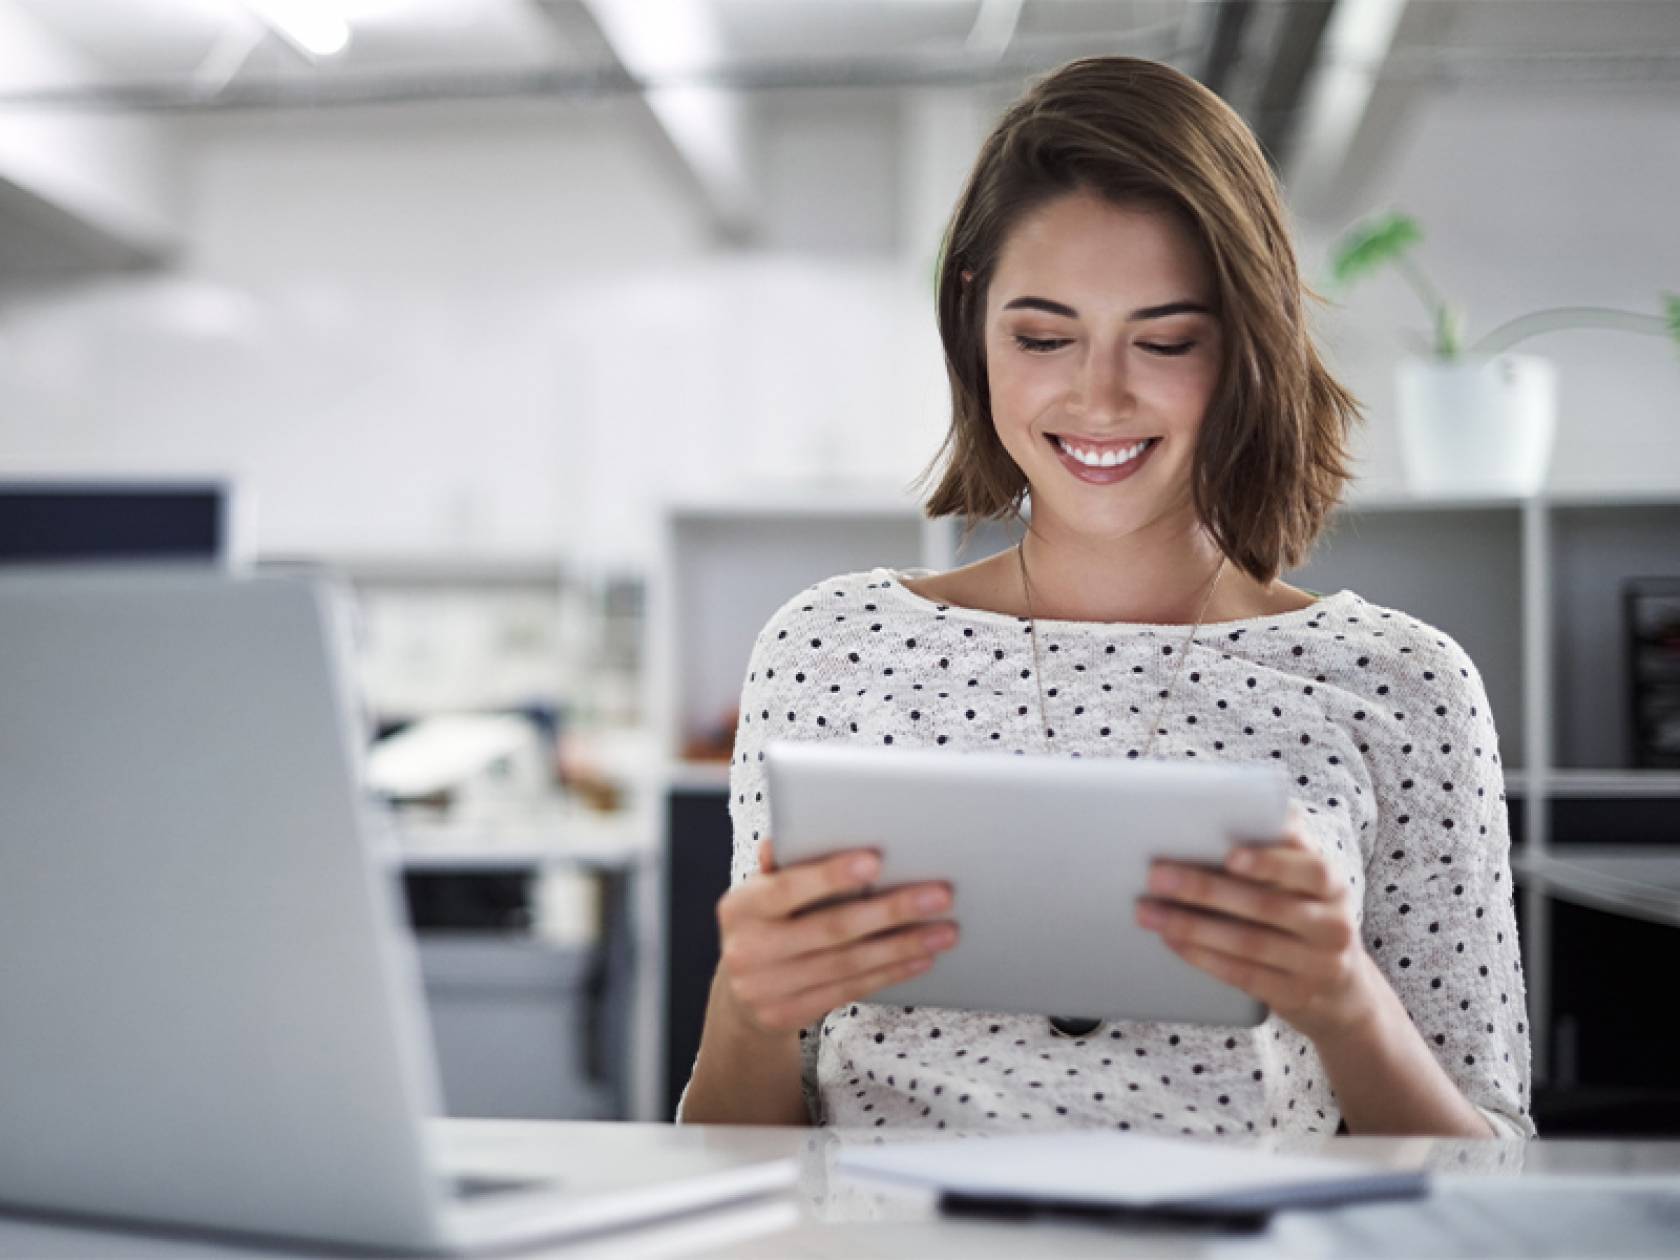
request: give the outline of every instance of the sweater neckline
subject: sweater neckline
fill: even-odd
[[[903,579],[934,575],[937,570],[921,567],[900,570],[878,565],[869,575],[898,602],[925,612],[1002,628],[1025,626],[1029,620],[1024,616],[937,602],[914,592],[905,585]],[[1317,618],[1326,611],[1358,598],[1350,588],[1331,593],[1309,591],[1317,597],[1308,606],[1287,612],[1232,620],[1202,623],[1201,630],[1245,630],[1289,626]],[[1036,619],[1041,628],[1068,632],[1157,635],[1188,630],[1190,623],[1107,622],[1041,618]]]

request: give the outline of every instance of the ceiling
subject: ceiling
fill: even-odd
[[[716,50],[698,60],[715,64],[947,53],[963,50],[983,9],[992,11],[988,21],[1007,20],[1013,43],[1112,38],[1145,27],[1188,22],[1203,0],[945,0],[632,0],[638,8],[669,23],[681,13],[702,13]],[[348,18],[354,35],[343,55],[310,62],[279,47],[256,51],[261,73],[339,74],[374,70],[471,69],[589,65],[599,50],[568,38],[578,19],[603,5],[583,0],[336,0],[330,7]],[[118,80],[163,79],[194,75],[221,41],[257,26],[246,0],[12,0],[83,49]]]
[[[1313,79],[1333,67],[1393,87],[1512,83],[1633,84],[1680,82],[1680,0],[316,0],[313,7],[343,15],[353,33],[348,48],[332,58],[307,56],[255,15],[267,6],[309,7],[310,0],[0,0],[26,12],[80,50],[94,70],[73,80],[0,76],[0,106],[85,101],[131,108],[190,110],[304,107],[470,97],[636,93],[660,84],[697,83],[741,92],[764,88],[995,85],[1012,92],[1026,75],[1088,52],[1125,52],[1171,62],[1207,82],[1249,120],[1281,169],[1306,121]],[[642,46],[632,58],[612,33],[634,19]]]
[[[0,113],[62,104],[118,112],[221,112],[611,94],[640,98],[672,151],[684,162],[724,235],[745,235],[751,193],[739,177],[740,115],[762,90],[845,89],[877,93],[921,86],[988,88],[1006,100],[1028,76],[1081,54],[1119,52],[1168,61],[1210,85],[1247,119],[1299,203],[1328,205],[1378,162],[1419,94],[1449,88],[1499,89],[1505,85],[1640,87],[1680,83],[1680,0],[0,0],[0,9],[20,10],[76,50],[83,68],[0,73]],[[258,13],[312,4],[347,20],[351,42],[335,56],[310,56]],[[701,120],[660,112],[661,89],[684,85],[711,95],[711,111]]]
[[[1278,30],[1289,23],[1344,9],[1426,8],[1451,12],[1404,50],[1410,73],[1439,75],[1455,65],[1464,70],[1523,65],[1613,76],[1618,62],[1626,74],[1672,74],[1680,46],[1680,4],[1672,0],[1232,0],[1230,0],[335,0],[315,6],[345,15],[354,35],[343,55],[314,61],[287,53],[283,40],[265,38],[248,73],[340,74],[393,69],[469,69],[588,65],[598,58],[599,48],[567,37],[578,17],[605,6],[635,7],[670,24],[676,14],[703,13],[714,49],[696,60],[714,67],[769,62],[827,63],[869,57],[956,54],[977,49],[987,32],[1003,33],[1010,48],[1094,46],[1158,37],[1190,54],[1207,54],[1222,22]],[[80,47],[116,81],[166,80],[194,75],[222,42],[263,29],[254,16],[264,0],[8,0]],[[53,85],[0,82],[5,91]]]

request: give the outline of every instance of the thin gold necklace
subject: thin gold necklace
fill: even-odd
[[[1030,582],[1025,561],[1024,538],[1017,545],[1034,659],[1034,671],[1037,682],[1039,719],[1047,749],[1054,736],[1048,720],[1039,648]],[[1178,663],[1168,688],[1162,692],[1160,704],[1150,725],[1150,736],[1141,757],[1148,760],[1159,731],[1159,721],[1187,657],[1189,649],[1202,622],[1206,609],[1225,566],[1224,556],[1208,588],[1195,623],[1180,650]]]
[[[1038,709],[1040,726],[1047,751],[1055,734],[1048,721],[1041,662],[1031,590],[1024,554],[1024,537],[1017,547],[1028,617],[1038,692]],[[1180,650],[1178,664],[1168,688],[1162,692],[1160,704],[1150,725],[1150,736],[1141,757],[1148,760],[1159,731],[1159,722],[1200,625],[1211,597],[1225,566],[1224,556],[1210,584],[1195,623]],[[1103,1020],[1089,1017],[1049,1016],[1048,1020],[1053,1035],[1075,1039],[1092,1035],[1101,1029]]]

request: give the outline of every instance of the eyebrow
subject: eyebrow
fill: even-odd
[[[1212,310],[1204,304],[1189,300],[1180,300],[1156,306],[1141,308],[1130,313],[1128,321],[1152,320],[1182,313],[1213,314]],[[1034,296],[1024,296],[1013,299],[1004,305],[1003,310],[1018,309],[1032,309],[1067,318],[1077,318],[1079,312],[1065,304]]]

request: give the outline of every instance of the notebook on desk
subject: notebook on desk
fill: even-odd
[[[527,1177],[440,1166],[427,1120],[441,1111],[433,1048],[389,836],[374,824],[359,772],[365,740],[349,683],[344,621],[330,588],[309,580],[129,571],[0,575],[0,1083],[0,1207],[294,1238],[394,1252],[463,1250],[600,1231],[766,1194],[795,1181],[794,1160],[732,1154],[697,1140],[634,1161],[585,1147],[563,1151]]]
[[[970,1137],[854,1147],[841,1151],[838,1166],[847,1173],[920,1185],[958,1196],[971,1205],[992,1200],[1083,1209],[1110,1207],[1140,1215],[1155,1209],[1181,1218],[1201,1212],[1216,1216],[1419,1196],[1429,1191],[1428,1173],[1418,1169],[1395,1169],[1339,1158],[1281,1155],[1231,1144],[1124,1133],[1078,1131],[1060,1133]]]

